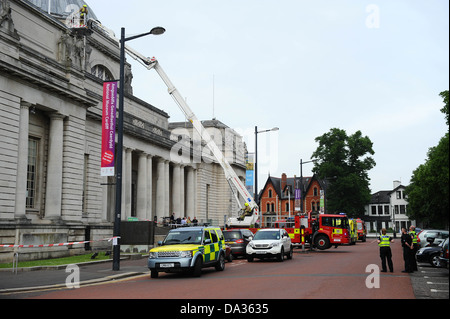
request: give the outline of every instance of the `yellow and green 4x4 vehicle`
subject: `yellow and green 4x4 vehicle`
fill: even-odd
[[[183,227],[181,228],[173,229],[169,232],[164,241],[159,243],[159,247],[151,249],[149,253],[148,266],[151,272],[151,278],[157,278],[159,272],[177,272],[186,271],[197,277],[201,275],[202,268],[209,267],[214,267],[219,271],[225,270],[225,244],[224,237],[220,228],[216,227]]]

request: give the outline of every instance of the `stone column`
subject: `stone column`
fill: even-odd
[[[181,192],[180,194],[181,186],[180,165],[178,164],[174,164],[173,169],[173,173],[172,194],[172,205],[173,211],[177,217],[179,216],[184,217],[183,213],[181,210]]]
[[[61,219],[62,188],[63,158],[63,124],[64,116],[58,113],[52,113],[50,116],[49,143],[48,150],[47,173],[46,186],[45,217],[51,219]]]
[[[157,167],[156,188],[156,209],[155,216],[157,216],[157,221],[158,223],[162,222],[162,219],[160,219],[164,216],[165,204],[165,166],[164,159],[160,158],[161,159],[158,159]]]
[[[180,209],[181,215],[187,217],[185,209],[185,167],[184,165],[180,165]],[[193,217],[193,216],[190,216],[192,221]]]
[[[29,127],[29,108],[31,104],[22,101],[20,108],[19,136],[18,139],[18,157],[17,170],[16,183],[15,206],[15,219],[22,219],[26,218],[26,203],[28,160],[28,149]]]
[[[163,217],[168,217],[171,215],[170,210],[170,162],[169,160],[165,160],[165,206],[164,210]]]
[[[133,150],[130,148],[123,148],[123,158],[122,181],[122,220],[127,220],[128,217],[131,217],[132,191],[132,154]]]
[[[191,217],[192,219],[195,215],[194,206],[194,169],[191,167],[187,167],[186,189],[186,215]]]
[[[152,163],[153,165],[152,157],[151,155],[147,155],[147,181],[146,202],[146,219],[153,220],[152,217],[152,201],[153,201],[152,197],[153,191],[152,186],[153,182],[152,179],[153,175],[152,170]]]
[[[142,220],[146,219],[147,211],[147,199],[146,199],[148,191],[147,190],[147,154],[143,153],[139,153],[138,165],[137,186],[137,193],[136,214],[137,218]]]

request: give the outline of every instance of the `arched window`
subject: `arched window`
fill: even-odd
[[[100,79],[103,81],[110,81],[114,79],[111,72],[104,66],[99,64],[98,64],[91,68],[91,74]]]

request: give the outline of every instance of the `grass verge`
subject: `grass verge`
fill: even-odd
[[[42,266],[56,266],[70,264],[74,264],[92,261],[106,260],[110,259],[110,256],[105,256],[105,252],[99,252],[97,257],[95,259],[91,259],[92,254],[81,255],[61,258],[50,259],[29,261],[20,261],[20,255],[19,260],[18,267],[20,268]],[[1,263],[0,268],[12,268],[13,266],[12,262],[10,263]]]

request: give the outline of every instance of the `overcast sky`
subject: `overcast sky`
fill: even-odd
[[[141,38],[127,44],[147,56],[155,56],[200,120],[216,118],[244,135],[250,152],[254,152],[254,128],[261,130],[279,127],[280,132],[258,134],[259,188],[263,187],[269,173],[275,177],[300,175],[300,158],[307,162],[318,145],[314,139],[334,128],[344,129],[349,136],[359,130],[372,140],[377,166],[369,172],[372,192],[392,189],[394,180],[400,180],[404,186],[409,184],[412,173],[426,158],[428,149],[436,145],[448,129],[441,110],[443,103],[439,93],[449,88],[449,1],[443,0],[275,0],[128,0],[86,0],[99,20],[119,37],[121,27],[125,27],[127,36],[146,32],[156,25],[167,29],[164,35]],[[129,58],[133,65],[133,88],[136,96],[167,112],[171,121],[183,121],[184,117],[155,71],[149,71]],[[303,165],[303,176],[311,176],[312,163]]]

